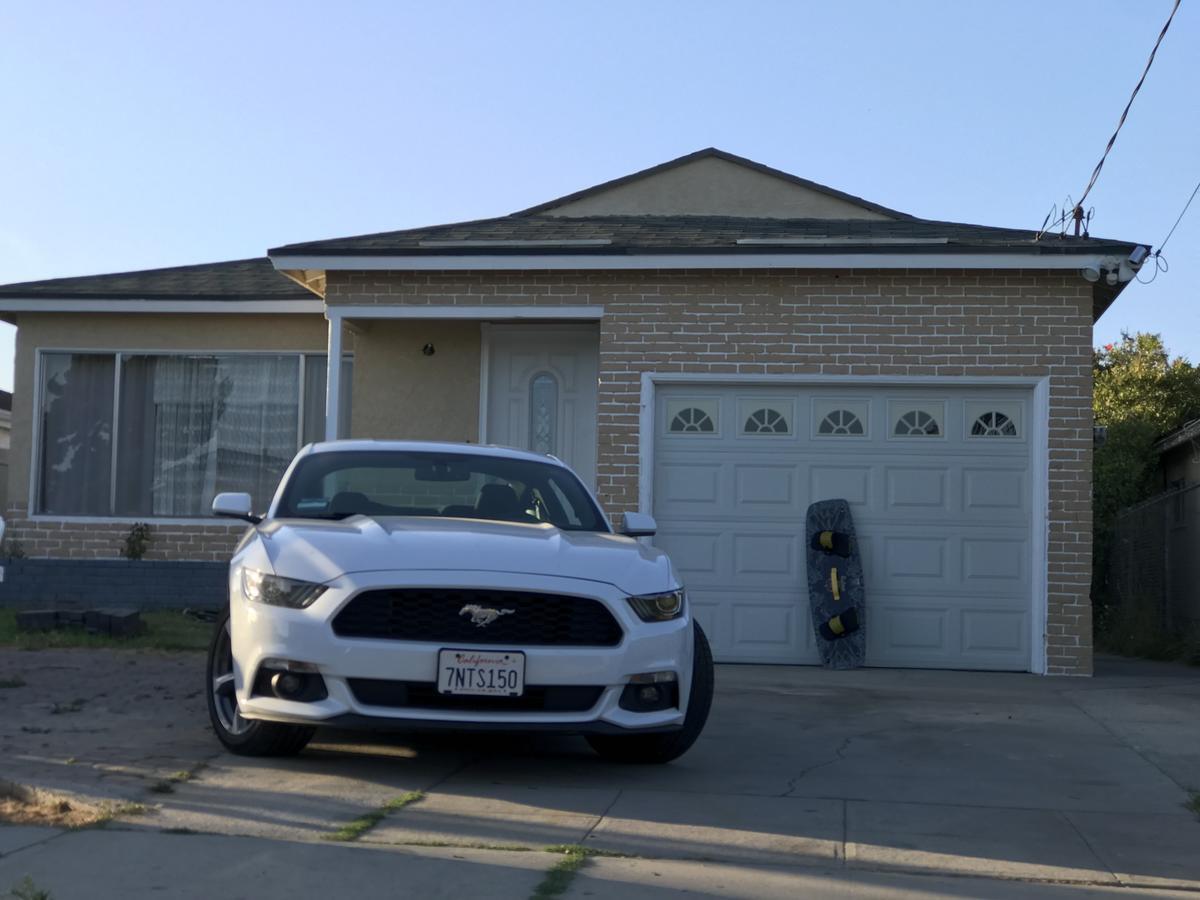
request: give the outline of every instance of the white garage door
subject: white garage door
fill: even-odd
[[[1030,393],[1014,389],[800,388],[670,385],[657,388],[655,407],[653,510],[660,528],[656,543],[668,552],[685,579],[696,615],[709,635],[719,661],[818,663],[808,610],[804,532],[807,505],[820,499],[843,498],[850,502],[862,550],[867,593],[868,665],[1023,670],[1030,668],[1031,566]]]

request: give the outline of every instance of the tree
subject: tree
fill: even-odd
[[[1096,424],[1107,428],[1107,440],[1095,451],[1093,493],[1095,588],[1101,588],[1107,565],[1108,550],[1118,512],[1161,491],[1154,445],[1158,439],[1200,415],[1200,369],[1181,357],[1171,358],[1159,334],[1123,333],[1120,341],[1094,351],[1094,417]]]

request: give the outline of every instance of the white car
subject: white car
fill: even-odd
[[[666,762],[686,752],[707,720],[713,693],[713,664],[707,640],[691,616],[682,583],[665,553],[636,539],[655,533],[650,516],[627,513],[623,533],[615,533],[594,498],[571,469],[555,458],[518,450],[451,443],[336,441],[304,447],[287,469],[265,517],[254,516],[248,494],[219,494],[213,512],[251,522],[231,561],[229,606],[213,637],[208,666],[210,720],[220,741],[233,752],[252,755],[290,754],[303,748],[318,726],[408,729],[555,731],[582,734],[602,756],[630,762]]]

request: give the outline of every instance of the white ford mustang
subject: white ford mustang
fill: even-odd
[[[208,666],[210,720],[220,741],[234,752],[256,755],[298,753],[319,725],[355,728],[547,730],[583,734],[600,755],[628,762],[666,762],[686,752],[707,720],[713,692],[713,664],[705,635],[691,617],[682,584],[665,553],[636,540],[655,531],[649,515],[626,514],[624,533],[615,534],[594,498],[572,471],[555,458],[522,451],[473,445],[407,442],[339,441],[304,447],[288,468],[265,517],[252,516],[249,494],[222,494],[213,502],[214,513],[252,522],[231,560],[229,609],[214,634]]]

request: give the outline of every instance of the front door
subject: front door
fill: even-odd
[[[594,487],[597,446],[598,331],[595,326],[513,326],[487,325],[483,340],[487,349],[486,394],[486,413],[483,442],[553,454],[571,466],[589,487]]]

